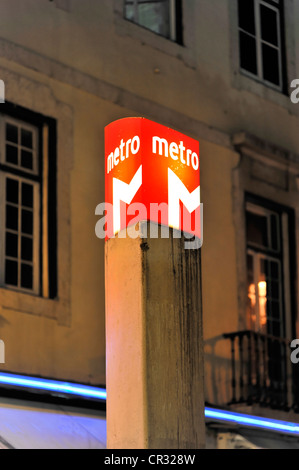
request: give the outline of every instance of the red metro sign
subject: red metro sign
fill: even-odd
[[[108,211],[106,235],[106,239],[112,237],[121,230],[142,220],[146,220],[170,227],[201,238],[200,209],[200,170],[199,143],[195,140],[174,130],[146,119],[137,117],[121,119],[113,122],[105,128],[105,205],[111,204],[113,208],[112,213]]]

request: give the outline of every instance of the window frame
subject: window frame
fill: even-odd
[[[40,265],[39,261],[40,245],[40,234],[41,230],[40,225],[40,196],[41,192],[40,183],[31,179],[1,170],[0,173],[0,217],[3,222],[3,230],[0,231],[0,285],[9,289],[32,294],[38,295],[40,288]],[[10,257],[6,255],[6,244],[5,240],[7,232],[12,233],[6,226],[6,182],[8,178],[16,180],[20,183],[24,182],[33,186],[33,231],[32,236],[33,244],[32,263],[27,262],[23,260],[25,264],[32,264],[33,271],[33,276],[32,289],[23,287],[20,285],[20,265],[22,262],[20,246],[20,240],[23,234],[20,225],[20,209],[22,205],[18,204],[19,217],[18,238],[18,257],[13,259],[18,261],[18,286],[4,282],[6,273],[5,266],[6,259],[10,259]]]
[[[158,33],[152,29],[143,25],[139,23],[138,18],[138,4],[139,0],[131,0],[133,4],[134,10],[134,20],[127,18],[126,13],[126,0],[123,0],[123,18],[128,21],[157,35],[173,42],[181,45],[183,44],[182,33],[182,18],[181,20],[182,13],[182,9],[181,0],[169,0],[169,36],[164,34]]]
[[[58,294],[57,261],[57,201],[56,188],[57,184],[56,167],[56,120],[14,104],[7,102],[0,107],[0,136],[5,136],[5,122],[15,123],[36,132],[35,145],[36,164],[33,170],[26,171],[26,168],[5,162],[5,142],[0,144],[0,216],[4,221],[5,217],[6,190],[3,183],[7,177],[32,184],[35,189],[33,195],[36,206],[34,210],[35,215],[33,223],[33,236],[36,242],[33,248],[33,282],[32,289],[19,286],[5,284],[5,240],[6,226],[0,233],[0,288],[11,291],[49,299],[56,299]],[[18,253],[19,260],[22,253]],[[1,142],[5,141],[2,137]],[[20,233],[20,226],[18,232]]]
[[[284,29],[284,4],[282,0],[253,0],[254,4],[255,35],[252,34],[240,27],[238,22],[238,34],[239,56],[239,67],[242,74],[263,84],[277,91],[284,93],[286,92],[286,67],[285,52]],[[240,31],[255,39],[256,43],[256,51],[257,75],[241,67]],[[263,78],[262,49],[263,44],[269,45],[270,47],[278,50],[278,62],[279,86]],[[262,39],[261,25],[260,6],[263,5],[277,13],[277,31],[278,45],[276,46]],[[239,9],[239,0],[238,1],[237,9]]]

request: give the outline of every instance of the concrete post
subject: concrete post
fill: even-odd
[[[173,238],[173,232],[170,228],[170,238],[110,238],[105,244],[106,293],[107,413],[107,448],[114,449],[193,449],[203,448],[205,436],[204,410],[202,316],[201,307],[201,250],[188,250],[184,248],[184,238]]]

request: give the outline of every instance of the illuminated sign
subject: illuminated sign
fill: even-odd
[[[3,80],[0,80],[0,103],[4,103],[5,101],[5,85]]]
[[[106,205],[113,208],[111,213],[107,210],[107,227],[106,238],[112,237],[121,230],[142,220],[150,221],[179,230],[197,237],[201,238],[200,209],[200,169],[199,142],[179,132],[144,118],[124,118],[111,123],[105,129],[105,199]]]

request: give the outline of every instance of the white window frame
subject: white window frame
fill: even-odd
[[[256,75],[240,67],[241,72],[245,75],[249,77],[259,81],[276,90],[282,91],[283,87],[282,70],[282,59],[281,36],[281,30],[280,25],[281,21],[279,8],[272,5],[262,0],[254,0],[255,23],[255,27],[256,33],[255,35],[246,31],[238,26],[238,30],[255,39],[256,41],[257,74]],[[268,81],[263,78],[262,53],[262,44],[265,44],[277,50],[278,50],[279,82],[278,86],[273,83]],[[263,5],[272,10],[276,12],[277,16],[277,28],[278,46],[275,46],[262,39],[261,32],[261,28],[260,5]],[[279,4],[279,0],[273,0],[273,2]]]
[[[176,1],[174,0],[169,0],[169,38],[170,40],[176,42],[177,38],[176,21]],[[138,11],[138,6],[139,0],[132,0],[133,5],[134,9],[134,19],[132,20],[131,21],[138,25],[143,26],[139,24]],[[124,2],[124,13],[125,13],[125,7],[126,5],[124,0]],[[160,36],[165,37],[167,37],[161,34],[159,34]],[[145,28],[153,32],[150,28]],[[124,14],[124,19],[128,19],[125,16]]]
[[[41,226],[40,211],[41,204],[40,195],[41,183],[35,180],[30,178],[30,175],[35,176],[38,174],[38,157],[37,153],[38,143],[38,132],[37,128],[27,123],[10,117],[5,115],[0,115],[0,130],[1,142],[0,146],[1,150],[0,161],[6,168],[2,168],[0,172],[0,223],[2,228],[0,231],[0,286],[5,287],[20,292],[29,293],[33,295],[40,295],[40,230]],[[32,289],[20,286],[21,279],[20,275],[21,257],[20,243],[22,234],[21,229],[21,210],[20,195],[18,207],[19,214],[18,235],[18,258],[12,259],[18,261],[18,286],[7,284],[5,282],[5,261],[6,257],[5,248],[6,222],[6,178],[14,179],[19,182],[19,192],[20,190],[22,181],[33,186],[33,232],[32,236],[33,242],[33,256],[32,263],[24,260],[24,264],[32,264],[33,272]],[[16,165],[5,162],[5,126],[6,122],[29,129],[33,132],[33,145],[34,149],[33,156],[33,170],[29,170]],[[20,172],[22,172],[22,176],[14,172],[10,172],[9,168],[16,169]],[[24,233],[23,236],[29,236]]]

